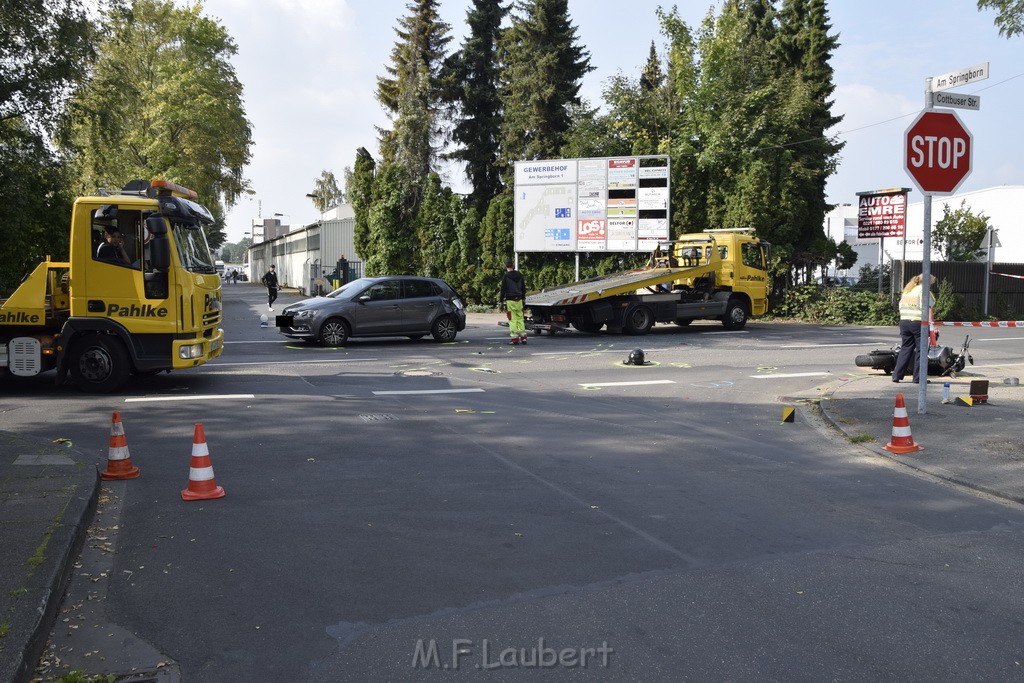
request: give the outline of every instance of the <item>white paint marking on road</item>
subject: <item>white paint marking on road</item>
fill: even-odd
[[[676,382],[672,380],[650,380],[648,381],[622,382],[588,383],[581,383],[577,386],[586,387],[601,387],[624,386],[656,385],[661,384],[675,384]]]
[[[824,372],[808,372],[806,373],[790,373],[778,374],[756,375],[751,375],[750,378],[761,379],[767,379],[803,377],[828,376],[832,373]]]
[[[470,393],[483,393],[484,389],[477,388],[473,389],[449,389],[427,390],[407,390],[385,391],[373,391],[373,395],[412,395],[435,394]]]
[[[554,356],[577,355],[585,355],[601,353],[613,353],[620,354],[629,350],[623,348],[621,349],[595,349],[583,351],[546,352],[540,352],[532,353],[529,355],[540,356]]]
[[[315,360],[293,360],[271,361],[245,362],[233,362],[223,363],[212,361],[202,366],[209,369],[221,367],[240,366],[267,365],[309,364],[314,363],[346,363],[376,361],[380,360],[376,358],[352,359],[336,359],[326,358]]]
[[[227,394],[223,395],[195,395],[173,396],[160,396],[129,398],[125,398],[125,403],[152,402],[198,401],[199,400],[217,400],[240,399],[255,399],[255,394]]]
[[[845,343],[823,344],[803,344],[781,345],[778,347],[781,349],[800,349],[813,348],[836,347],[844,347],[861,346],[891,344],[893,340],[888,340],[884,341],[868,341],[861,343]]]

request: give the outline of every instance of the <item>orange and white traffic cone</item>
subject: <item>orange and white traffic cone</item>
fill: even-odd
[[[106,480],[123,480],[136,478],[140,476],[140,469],[132,464],[125,434],[119,411],[113,411],[111,429],[109,441],[107,469],[101,473],[101,479]]]
[[[884,449],[897,454],[902,454],[922,450],[921,446],[915,443],[912,436],[909,420],[902,393],[896,393],[891,439]]]
[[[187,501],[212,499],[224,497],[225,493],[224,489],[216,483],[202,424],[196,422],[194,433],[188,488],[181,491],[181,498]]]

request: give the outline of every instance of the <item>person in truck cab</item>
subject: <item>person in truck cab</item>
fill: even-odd
[[[124,242],[122,233],[115,227],[110,227],[105,230],[103,237],[105,241],[98,245],[96,255],[96,259],[120,265],[130,266],[131,262],[124,248]]]

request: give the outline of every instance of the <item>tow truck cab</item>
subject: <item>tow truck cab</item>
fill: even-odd
[[[0,301],[0,375],[29,376],[56,369],[58,383],[68,374],[82,390],[98,392],[116,391],[132,374],[142,375],[198,366],[221,354],[223,347],[221,284],[202,227],[214,223],[211,213],[196,201],[196,193],[167,181],[132,181],[121,192],[78,198],[72,210],[69,261],[61,262],[47,260],[39,264],[8,299]]]

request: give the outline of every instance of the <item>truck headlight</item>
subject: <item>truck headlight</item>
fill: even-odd
[[[179,348],[179,358],[185,360],[203,357],[203,344],[198,344],[186,345]]]

